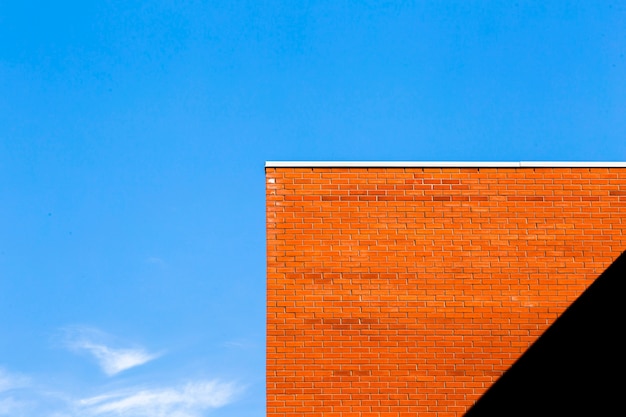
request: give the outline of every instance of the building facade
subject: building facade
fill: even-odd
[[[267,417],[463,416],[522,355],[626,249],[626,163],[323,163],[267,162],[266,167],[267,262]]]

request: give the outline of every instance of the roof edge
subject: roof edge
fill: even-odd
[[[607,168],[611,167],[626,168],[626,162],[614,161],[524,161],[517,162],[497,161],[387,161],[266,161],[265,168],[277,168],[281,167],[296,168],[321,168],[325,167],[336,168],[348,168],[352,167],[363,168],[410,168],[414,167],[419,168],[425,168],[429,167],[438,168],[460,168],[464,167],[473,168],[481,168],[485,167],[492,168],[553,168],[558,167],[575,168]]]

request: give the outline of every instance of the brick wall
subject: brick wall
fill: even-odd
[[[267,167],[266,172],[267,208],[267,416],[461,416],[485,391],[626,248],[626,168],[307,168]]]

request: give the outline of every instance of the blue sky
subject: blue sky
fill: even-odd
[[[145,417],[264,416],[265,264],[264,161],[269,160],[606,160],[626,161],[626,3],[622,1],[248,1],[1,1],[0,5],[0,417]]]

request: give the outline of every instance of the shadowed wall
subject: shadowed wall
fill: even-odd
[[[626,253],[623,253],[549,328],[491,387],[467,413],[466,417],[585,415],[608,415],[621,414],[623,406],[625,358],[625,326],[626,310],[623,298],[626,293]]]

